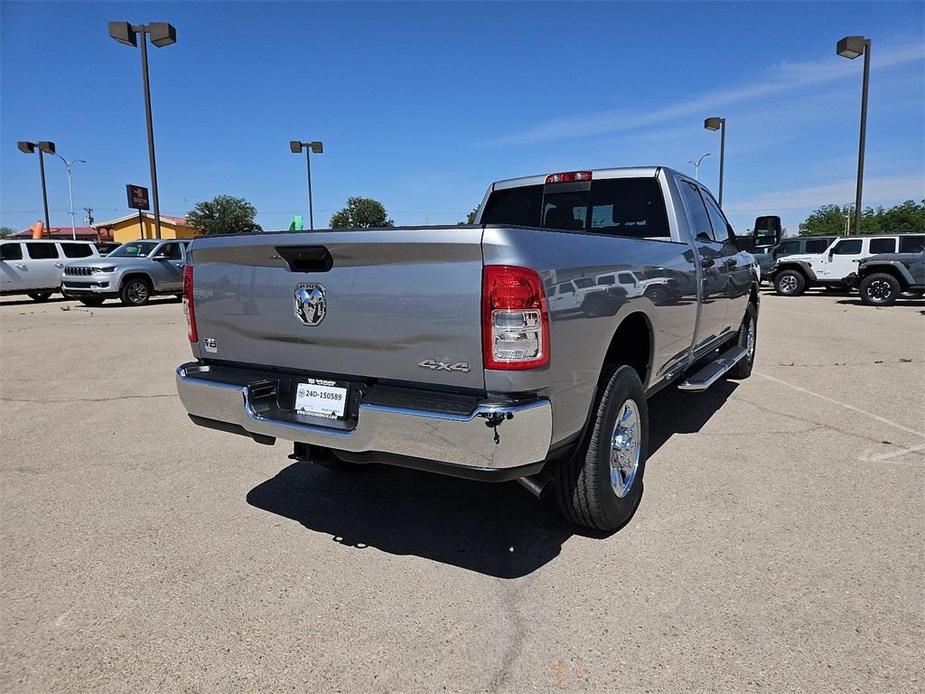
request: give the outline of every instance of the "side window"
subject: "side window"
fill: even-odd
[[[90,244],[70,243],[61,243],[61,247],[66,258],[84,258],[93,255]]]
[[[831,242],[829,239],[812,239],[806,241],[805,248],[805,252],[808,254],[817,254],[825,252]],[[794,254],[796,251],[792,251]]]
[[[559,285],[558,288],[558,294],[574,293],[575,289],[571,282],[567,282]]]
[[[687,181],[683,181],[680,186],[681,193],[686,207],[690,215],[692,226],[691,232],[693,237],[698,241],[703,242],[712,242],[713,238],[712,231],[706,209],[703,200],[695,186]]]
[[[20,260],[23,258],[21,244],[17,242],[18,243],[7,243],[0,245],[0,259],[9,261]]]
[[[887,253],[894,253],[896,250],[896,238],[877,238],[870,240],[869,251],[872,254]]]
[[[900,237],[899,242],[899,253],[919,253],[925,251],[925,235],[918,235],[916,236],[908,236]]]
[[[481,220],[482,224],[500,224],[539,227],[541,220],[543,189],[543,185],[534,185],[503,189],[492,192],[485,206]]]
[[[774,253],[776,257],[798,254],[800,249],[800,245],[798,241],[788,241],[780,244],[777,248]],[[822,248],[823,252],[829,243],[825,243]],[[807,243],[807,249],[809,247]]]
[[[165,255],[168,260],[177,260],[182,259],[182,256],[179,243],[167,243],[160,247],[156,255]]]
[[[632,274],[628,273],[619,273],[619,283],[624,284],[630,285],[634,284],[634,278]]]
[[[612,275],[603,275],[597,279],[597,285],[615,285],[615,277]]]
[[[718,206],[710,195],[704,194],[703,196],[707,209],[713,231],[713,239],[718,243],[734,243],[734,235],[730,226]]]
[[[670,233],[664,201],[659,183],[655,178],[629,178],[601,179],[591,183],[591,233],[642,238],[670,239]]]
[[[56,245],[53,243],[26,242],[26,246],[28,254],[31,259],[56,259],[59,257]]]
[[[574,282],[577,287],[582,289],[590,287],[594,285],[593,279],[587,278],[577,278]]]
[[[551,286],[545,287],[545,291],[548,298],[556,295],[557,291],[557,287],[558,286],[555,285]]]
[[[832,251],[833,255],[859,255],[862,251],[862,240],[860,239],[840,240],[834,247]]]

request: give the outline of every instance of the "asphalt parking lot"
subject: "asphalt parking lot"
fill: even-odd
[[[606,539],[579,534],[516,484],[484,485],[391,468],[344,474],[288,460],[286,443],[270,447],[192,426],[176,396],[172,370],[189,356],[181,305],[171,300],[136,309],[110,304],[91,310],[71,301],[0,300],[2,523],[0,527],[0,689],[12,692],[89,691],[509,692],[822,691],[909,692],[923,687],[925,516],[925,301],[870,309],[851,296],[812,294],[793,299],[763,296],[757,361],[752,379],[722,383],[704,395],[664,392],[651,401],[653,440],[642,505],[629,526]]]

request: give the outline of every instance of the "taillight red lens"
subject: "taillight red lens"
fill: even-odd
[[[564,183],[569,182],[577,182],[592,181],[592,172],[588,171],[577,171],[575,172],[564,172],[551,174],[546,177],[545,183],[548,184]]]
[[[548,306],[540,275],[533,269],[515,266],[487,265],[483,272],[483,351],[484,369],[518,370],[538,368],[548,364],[550,351]]]
[[[196,324],[193,291],[193,266],[185,264],[183,272],[183,306],[188,326],[188,338],[191,343],[198,342],[198,333]]]

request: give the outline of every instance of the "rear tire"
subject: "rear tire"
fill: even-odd
[[[145,305],[149,301],[151,294],[151,287],[147,280],[140,278],[131,278],[123,282],[120,292],[120,300],[123,305],[130,306],[140,306]]]
[[[99,307],[104,303],[105,299],[101,297],[82,297],[78,299],[83,305],[90,307]]]
[[[556,470],[556,500],[562,514],[571,522],[587,528],[608,532],[616,531],[628,521],[636,510],[642,494],[645,465],[648,451],[648,418],[646,397],[639,376],[633,368],[624,365],[615,368],[609,373],[592,415],[591,428],[575,455]]]
[[[740,328],[737,345],[746,349],[746,354],[728,373],[729,377],[735,379],[744,379],[749,377],[752,371],[757,343],[757,310],[754,303],[749,302]]]
[[[34,292],[28,293],[28,296],[34,301],[38,303],[47,302],[53,292],[47,291],[41,292]]]
[[[782,296],[799,296],[806,290],[806,280],[803,274],[796,270],[787,269],[780,272],[774,277],[774,286],[777,293]]]
[[[859,291],[862,302],[867,305],[882,306],[889,306],[895,303],[901,291],[901,287],[899,281],[891,275],[886,273],[875,273],[864,277],[860,284]]]

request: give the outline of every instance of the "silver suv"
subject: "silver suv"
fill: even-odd
[[[145,305],[154,294],[167,294],[182,295],[183,270],[186,260],[187,240],[138,240],[123,244],[107,256],[67,264],[64,269],[62,292],[65,296],[74,297],[87,306],[99,306],[108,298],[119,298],[124,305],[136,306]]]

